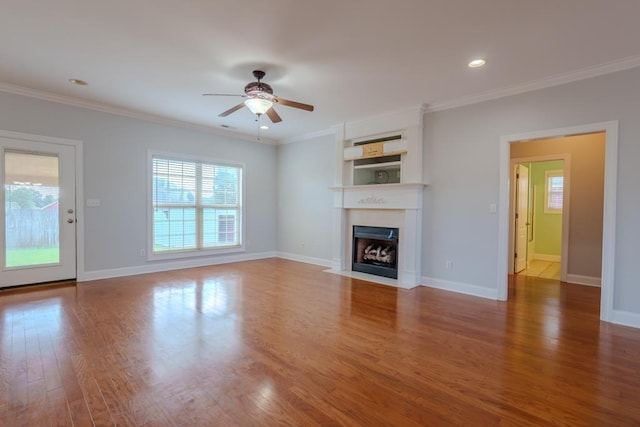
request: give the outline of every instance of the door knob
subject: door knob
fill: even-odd
[[[69,218],[68,220],[67,218],[67,222],[71,224],[74,223],[74,219]]]

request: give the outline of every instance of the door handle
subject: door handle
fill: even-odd
[[[70,223],[71,224],[75,222],[75,220],[70,218],[68,220],[67,218],[67,223]]]

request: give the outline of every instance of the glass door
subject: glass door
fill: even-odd
[[[0,138],[2,157],[0,163],[3,193],[0,202],[4,208],[1,237],[2,249],[0,280],[0,287],[62,280],[76,278],[76,268],[75,163],[73,146]]]

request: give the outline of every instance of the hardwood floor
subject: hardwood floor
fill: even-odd
[[[322,272],[320,267],[278,259],[257,261],[97,281],[51,288],[0,292],[0,426],[93,425],[152,426],[252,426],[293,425],[439,426],[640,425],[640,330],[598,322],[599,289],[522,276],[512,279],[509,302],[504,303],[426,288],[401,290]]]

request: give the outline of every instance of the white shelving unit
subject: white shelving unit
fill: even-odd
[[[395,135],[387,138],[382,138],[366,141],[356,141],[351,145],[344,148],[344,161],[347,162],[348,168],[352,177],[351,185],[357,186],[401,183],[402,158],[407,151],[407,141],[400,135]]]
[[[393,169],[399,169],[401,165],[401,161],[393,161],[391,162],[375,163],[360,165],[354,165],[353,168],[356,169],[382,169],[386,170]]]

